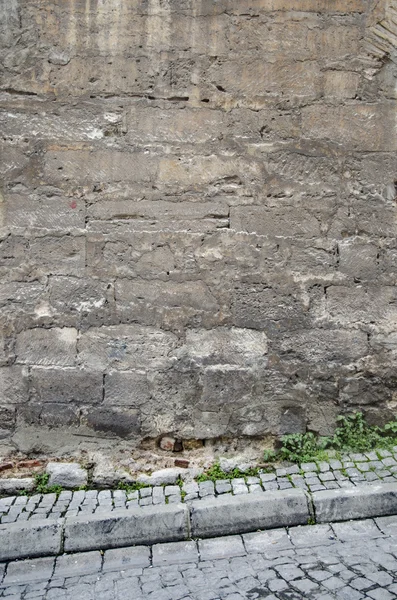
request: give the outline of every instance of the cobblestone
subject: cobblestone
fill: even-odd
[[[330,525],[297,527],[216,539],[156,545],[151,549],[143,547],[127,548],[105,551],[102,562],[98,551],[60,557],[19,561],[0,566],[0,597],[9,600],[76,600],[147,600],[152,598],[158,600],[251,600],[263,598],[267,600],[386,600],[396,598],[397,585],[395,549],[397,545],[397,531],[392,535],[379,532],[379,537],[373,537],[376,526],[373,520],[360,521],[355,539],[346,537],[346,532],[354,523],[339,524],[339,533],[344,529],[344,535],[338,536],[338,528]],[[109,499],[108,494],[100,497]]]
[[[59,494],[35,494],[30,497],[24,496],[13,496],[0,499],[0,523],[5,524],[32,519],[36,520],[45,518],[55,519],[118,509],[169,503],[188,502],[224,494],[250,494],[291,488],[295,487],[313,492],[328,489],[346,488],[373,482],[383,482],[388,483],[397,481],[397,447],[391,452],[382,450],[365,453],[354,453],[345,456],[340,460],[332,459],[328,462],[324,461],[277,467],[273,472],[260,473],[256,476],[251,476],[213,481],[195,482],[184,482],[182,486],[176,485],[145,487],[135,491],[113,490],[93,490],[63,491]]]

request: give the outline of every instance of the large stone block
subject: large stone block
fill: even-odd
[[[262,529],[270,529],[290,525],[307,524],[310,515],[307,498],[302,490],[285,490],[281,492],[268,492],[264,494],[256,494],[245,496],[230,496],[226,494],[217,498],[209,500],[203,500],[199,503],[194,504],[191,508],[192,537],[213,537],[238,533],[245,533]]]
[[[85,240],[82,236],[76,237],[66,235],[61,237],[52,237],[50,236],[40,237],[30,240],[29,251],[26,261],[30,269],[30,273],[39,277],[49,273],[56,275],[73,275],[82,276],[84,271],[85,263]]]
[[[134,107],[129,110],[127,121],[128,132],[127,137],[133,143],[141,143],[145,144],[157,141],[162,142],[177,142],[199,144],[219,139],[223,136],[226,118],[224,113],[219,110],[181,108],[164,110],[159,108],[143,107]]]
[[[301,332],[288,332],[280,342],[280,350],[283,354],[283,359],[301,360],[303,364],[317,363],[342,362],[347,363],[352,360],[358,359],[367,355],[369,350],[367,337],[366,333],[358,331],[352,331],[316,329],[313,329]]]
[[[205,202],[166,202],[161,200],[148,202],[149,201],[136,201],[126,200],[116,201],[112,200],[110,201],[98,202],[92,205],[88,210],[88,218],[106,220],[115,219],[139,219],[150,222],[155,220],[159,221],[159,228],[162,229],[169,227],[174,220],[178,220],[186,222],[194,220],[204,220],[210,218],[228,218],[229,208],[227,204],[219,201]],[[151,223],[146,224],[149,227]]]
[[[15,353],[17,357],[17,361],[21,363],[43,365],[73,366],[76,360],[77,331],[72,328],[52,328],[50,329],[38,328],[33,329],[21,332],[17,337]]]
[[[145,371],[131,371],[123,372],[113,371],[105,376],[105,390],[104,405],[115,406],[144,407],[150,403],[151,397],[148,380]]]
[[[302,133],[309,138],[327,140],[341,145],[345,148],[353,149],[358,148],[362,151],[378,151],[395,152],[397,148],[397,136],[389,133],[394,131],[395,123],[394,107],[392,103],[372,104],[355,103],[348,105],[328,108],[326,112],[320,107],[307,107],[302,110]]]
[[[77,149],[50,149],[45,156],[44,177],[49,184],[68,184],[71,180],[75,184],[87,185],[89,183],[114,182],[124,181],[128,182],[133,181],[148,182],[155,178],[157,167],[157,159],[143,152],[127,152],[103,150],[92,152],[85,150]]]
[[[99,325],[111,319],[114,312],[114,292],[112,284],[85,277],[59,277],[55,276],[50,278],[49,285],[49,309],[51,316],[64,325],[86,328],[91,325]]]
[[[159,165],[157,181],[158,185],[174,186],[178,189],[198,190],[206,187],[211,184],[216,185],[231,182],[243,187],[247,192],[254,190],[262,173],[261,165],[257,161],[227,156],[212,155],[210,156],[187,156],[176,158],[161,158]]]
[[[355,287],[339,286],[333,286],[327,287],[326,294],[326,306],[327,314],[331,321],[342,324],[363,323],[374,323],[386,325],[387,323],[394,322],[397,317],[396,292],[394,286],[385,286],[381,287],[356,285]]]
[[[170,354],[177,344],[177,339],[175,335],[154,328],[137,325],[122,325],[98,328],[92,328],[81,336],[78,345],[80,362],[88,368],[98,370],[113,368],[118,370],[135,369],[156,369],[170,366],[174,361],[170,358]]]
[[[262,332],[250,329],[234,328],[218,328],[215,330],[188,330],[186,333],[186,341],[184,346],[175,353],[179,356],[185,357],[200,365],[223,365],[258,366],[264,364],[267,351],[267,336]]]
[[[316,518],[319,523],[337,521],[345,521],[349,519],[362,519],[396,514],[397,506],[397,485],[394,483],[366,486],[357,486],[352,488],[314,492],[312,496]]]
[[[22,404],[28,400],[28,368],[15,365],[11,366],[5,366],[0,368],[0,405]]]
[[[85,209],[84,202],[80,199],[74,199],[56,196],[50,198],[42,197],[27,197],[15,194],[6,194],[5,199],[6,208],[5,211],[5,225],[15,231],[23,230],[27,228],[36,228],[61,231],[66,232],[85,228]]]
[[[65,537],[64,544],[65,552],[79,552],[99,548],[104,549],[115,548],[140,544],[149,544],[187,539],[189,535],[188,526],[188,510],[186,506],[180,504],[178,505],[146,507],[126,510],[114,511],[111,516],[106,518],[98,514],[87,517],[76,517],[68,519],[65,525],[64,532]]]
[[[212,326],[222,323],[222,309],[215,297],[204,283],[200,281],[180,282],[148,282],[136,280],[121,279],[116,282],[115,291],[117,313],[123,322],[137,321],[149,325],[165,326],[180,329],[183,325],[198,326]]]
[[[140,418],[139,411],[131,409],[116,408],[112,409],[108,407],[100,408],[88,409],[82,418],[82,422],[95,431],[104,434],[115,435],[124,438],[129,438],[133,437],[137,439],[141,431]]]
[[[87,471],[78,464],[75,463],[51,462],[46,465],[46,471],[50,476],[48,483],[49,486],[56,485],[69,489],[77,488],[87,484]]]
[[[243,64],[239,61],[228,60],[216,63],[210,68],[208,75],[210,82],[225,89],[237,97],[241,96],[248,98],[255,96],[275,96],[280,98],[287,94],[292,97],[296,96],[305,100],[314,100],[320,96],[322,89],[322,77],[318,64],[314,61],[307,61],[303,63],[296,62],[278,61],[273,63],[267,62],[262,59],[255,59]]]
[[[61,552],[62,525],[59,521],[53,520],[36,521],[32,522],[13,523],[0,526],[0,561],[7,561],[39,556],[53,556]]]
[[[359,239],[347,239],[349,240],[339,242],[338,246],[339,254],[339,270],[355,281],[372,281],[376,280],[379,269],[378,265],[379,257],[379,247],[373,243],[369,243]]]
[[[33,367],[31,371],[31,392],[35,400],[40,403],[44,403],[61,404],[65,403],[75,405],[87,405],[98,404],[102,402],[103,394],[103,378],[102,373],[98,372],[87,371],[71,367],[59,368]]]
[[[235,207],[231,207],[230,221],[232,229],[262,235],[280,237],[296,237],[313,238],[320,237],[320,225],[318,219],[306,209],[280,205],[279,207],[251,206]]]
[[[262,330],[273,336],[281,332],[299,328],[304,328],[310,325],[311,319],[304,296],[297,286],[287,284],[270,286],[262,283],[246,283],[242,282],[236,284],[232,292],[232,316],[233,322],[236,326]]]

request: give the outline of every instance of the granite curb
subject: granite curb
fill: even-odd
[[[179,504],[115,510],[106,515],[102,514],[84,515],[51,521],[47,519],[0,525],[0,562],[31,557],[52,556],[74,552],[96,550],[188,540],[192,538],[206,538],[247,533],[259,530],[310,524],[385,516],[397,514],[397,483],[389,484],[357,486],[353,489],[325,490],[310,494],[304,491],[296,489],[270,492],[264,495],[218,497],[189,504]]]

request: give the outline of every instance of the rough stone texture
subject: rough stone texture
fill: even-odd
[[[23,557],[46,556],[59,554],[61,547],[62,525],[56,521],[39,520],[34,523],[14,523],[0,526],[0,561],[16,559]]]
[[[189,535],[188,520],[188,508],[179,504],[174,506],[148,507],[125,510],[121,509],[106,517],[99,515],[91,515],[86,518],[81,516],[68,519],[65,524],[64,535],[64,548],[66,552],[76,552],[86,550],[90,550],[94,547],[106,549],[139,544],[147,544],[155,542],[177,541],[186,539]]]
[[[271,492],[262,495],[222,496],[215,499],[204,500],[191,506],[191,525],[193,537],[204,537],[247,532],[280,526],[306,524],[310,515],[305,494],[300,490],[286,490],[282,492]]]
[[[360,486],[357,488],[317,491],[313,493],[313,504],[318,522],[342,521],[347,519],[366,518],[373,516],[384,516],[396,514],[397,510],[397,487],[396,483],[388,483],[390,484]],[[359,502],[356,500],[359,495]]]
[[[88,477],[87,475],[87,471],[79,465],[75,463],[61,463],[51,462],[47,464],[46,471],[50,476],[49,478],[48,485],[58,485],[64,488],[69,489],[75,488],[86,485]]]
[[[322,434],[330,433],[340,412],[359,408],[379,423],[391,418],[395,409],[395,369],[397,342],[396,241],[396,0],[244,0],[90,1],[11,0],[0,5],[0,155],[0,440],[14,450],[54,453],[86,444],[108,447],[123,438],[130,444],[166,436],[181,440],[291,433],[309,428]]]

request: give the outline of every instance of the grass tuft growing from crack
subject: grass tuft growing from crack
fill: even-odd
[[[397,421],[393,421],[382,427],[372,426],[367,423],[362,413],[356,413],[346,416],[338,416],[337,425],[333,436],[317,436],[310,431],[303,434],[294,434],[286,435],[281,438],[281,447],[278,451],[265,450],[264,455],[265,462],[273,462],[282,460],[297,463],[302,463],[316,461],[327,461],[332,457],[338,458],[344,453],[362,453],[377,449],[389,449],[397,445]]]
[[[196,481],[199,482],[222,480],[226,480],[240,478],[244,478],[244,479],[248,476],[258,476],[259,468],[251,468],[244,472],[237,468],[227,472],[221,469],[220,465],[218,462],[213,465],[204,473],[196,477]]]
[[[42,473],[40,474],[36,474],[35,479],[35,487],[34,492],[40,494],[46,494],[55,493],[58,497],[63,490],[62,486],[58,485],[48,485],[48,483],[50,476],[48,473]]]

